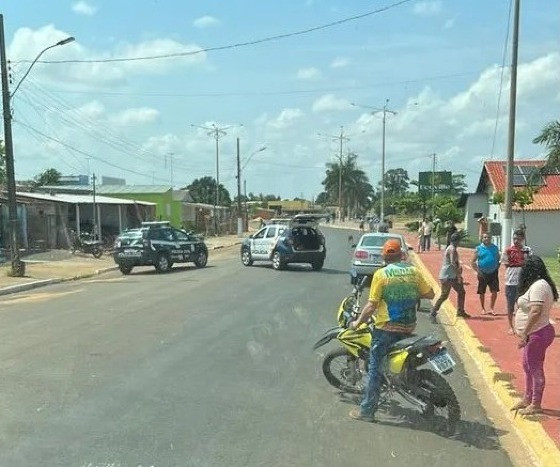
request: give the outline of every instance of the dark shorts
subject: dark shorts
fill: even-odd
[[[480,272],[478,275],[478,283],[477,294],[481,295],[485,293],[488,286],[491,292],[499,292],[499,283],[498,270],[491,273],[484,273]]]
[[[507,307],[508,313],[511,317],[514,313],[515,306],[517,295],[517,288],[519,288],[515,285],[506,285],[505,292],[506,297],[507,301]]]

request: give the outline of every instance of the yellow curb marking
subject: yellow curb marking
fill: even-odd
[[[23,303],[34,303],[41,302],[58,298],[78,293],[83,291],[83,289],[73,290],[74,291],[47,293],[39,293],[24,295],[19,295],[13,298],[8,298],[0,302],[0,305],[11,305]]]
[[[513,413],[509,409],[520,399],[510,396],[511,386],[501,375],[501,370],[490,354],[480,350],[484,348],[481,342],[473,333],[470,327],[461,319],[457,320],[456,316],[457,310],[448,299],[443,305],[438,315],[444,311],[448,320],[453,325],[445,326],[446,332],[454,343],[454,337],[464,345],[469,356],[474,362],[494,396],[507,412],[507,416],[532,455],[536,459],[544,466],[560,465],[560,450],[545,430],[541,423],[536,423],[521,416],[514,418]],[[439,285],[422,261],[417,255],[413,253],[412,258],[414,263],[428,280],[437,294],[442,293]],[[479,375],[469,375],[470,379]],[[458,344],[454,348],[459,349]]]

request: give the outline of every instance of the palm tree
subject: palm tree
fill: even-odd
[[[357,155],[350,153],[340,161],[327,163],[326,176],[322,183],[324,187],[330,202],[338,204],[339,200],[339,185],[341,193],[341,209],[348,215],[352,211],[368,208],[370,204],[373,193],[373,188],[369,182],[368,178],[364,171],[357,166]]]
[[[548,169],[555,169],[560,170],[560,121],[556,120],[549,123],[544,127],[540,135],[533,139],[533,143],[538,144],[544,144],[547,150],[545,170]]]

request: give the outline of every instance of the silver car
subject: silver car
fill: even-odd
[[[390,239],[395,239],[400,242],[404,262],[409,260],[408,248],[405,240],[402,235],[394,233],[367,233],[363,235],[355,246],[355,250],[352,259],[352,269],[355,269],[359,276],[371,276],[379,269],[384,266],[382,254],[383,247],[386,241]]]

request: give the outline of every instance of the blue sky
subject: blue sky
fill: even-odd
[[[31,177],[47,167],[55,167],[65,174],[90,172],[127,178],[128,184],[167,183],[171,180],[169,153],[173,159],[173,183],[184,187],[197,177],[215,174],[215,140],[190,125],[234,125],[220,143],[220,180],[234,192],[235,137],[240,137],[243,160],[265,145],[267,149],[254,155],[244,170],[248,191],[312,198],[320,192],[325,163],[335,157],[338,144],[320,135],[337,135],[342,125],[350,138],[343,150],[357,152],[359,162],[375,184],[380,176],[381,118],[349,103],[381,107],[387,98],[398,115],[387,118],[387,169],[403,167],[416,179],[418,171],[431,168],[430,153],[438,153],[438,169],[465,173],[473,189],[485,158],[503,158],[506,150],[509,73],[505,72],[496,139],[493,145],[509,0],[433,1],[415,0],[374,15],[315,32],[250,46],[207,52],[173,59],[102,63],[37,63],[13,100],[16,171],[18,179]],[[38,2],[23,0],[2,5],[14,85],[29,66],[20,60],[33,59],[40,50],[72,34],[76,42],[46,51],[43,60],[90,60],[159,55],[239,43],[322,25],[391,5],[395,0],[372,1],[310,0],[256,1],[103,0]],[[523,1],[520,50],[517,158],[536,158],[542,151],[530,142],[548,120],[560,118],[560,10],[554,0]]]

